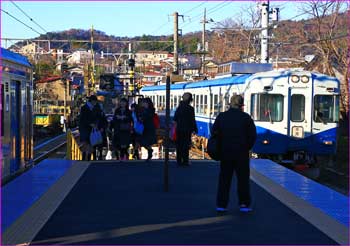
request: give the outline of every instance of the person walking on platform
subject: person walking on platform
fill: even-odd
[[[139,108],[138,104],[134,103],[130,106],[130,110],[132,115],[133,122],[133,126],[134,126],[131,133],[132,144],[133,150],[133,159],[139,160],[140,159],[139,152],[140,144],[141,134],[137,133],[135,129],[135,124],[136,126],[137,122],[140,122],[139,117],[140,119],[139,112]]]
[[[218,143],[220,147],[220,170],[217,195],[217,212],[226,212],[228,203],[232,179],[234,171],[236,172],[239,207],[241,212],[248,212],[252,210],[251,206],[250,183],[249,151],[253,146],[256,140],[256,128],[254,122],[250,116],[242,110],[243,104],[243,98],[239,95],[233,95],[230,100],[230,108],[228,111],[220,113],[217,117],[212,128],[212,134],[216,135],[218,139]]]
[[[182,99],[183,99],[180,103],[179,107],[176,109],[175,114],[173,120],[176,133],[176,150],[177,164],[180,166],[189,166],[189,151],[191,144],[191,133],[198,133],[197,126],[195,121],[195,117],[194,108],[190,104],[193,99],[191,93],[187,92],[183,94]]]
[[[151,160],[153,152],[152,145],[156,143],[157,142],[156,137],[156,131],[153,120],[155,114],[155,110],[153,104],[153,103],[150,98],[146,98],[142,100],[142,111],[140,115],[140,120],[144,126],[144,130],[142,135],[140,141],[141,146],[147,149],[148,153],[147,161]]]
[[[102,160],[103,158],[103,147],[107,146],[107,136],[106,131],[108,127],[108,122],[101,103],[97,103],[94,107],[93,111],[97,119],[97,128],[101,133],[103,139],[103,143],[100,144],[95,146],[94,149],[93,154],[94,160]]]
[[[127,99],[123,98],[120,101],[119,106],[115,111],[111,126],[114,131],[113,144],[116,150],[116,152],[120,151],[120,160],[128,160],[128,149],[131,142],[131,128],[132,118],[131,113],[128,107],[128,103]],[[118,160],[118,153],[116,153],[117,158]]]
[[[97,118],[94,109],[98,101],[96,96],[95,95],[91,95],[85,105],[81,107],[79,121],[79,125],[80,141],[82,144],[82,160],[90,160],[93,149],[90,142],[90,135],[93,128],[96,127],[97,123]]]

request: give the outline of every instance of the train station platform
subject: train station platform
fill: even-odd
[[[223,215],[218,215],[215,210],[216,189],[219,170],[218,162],[210,161],[192,161],[191,167],[177,167],[174,161],[169,163],[169,192],[163,192],[163,161],[157,160],[151,162],[137,161],[120,162],[116,161],[82,162],[47,159],[2,188],[2,244],[26,244],[39,245],[62,244],[93,245],[112,244],[280,244],[300,245],[315,244],[320,245],[349,244],[349,201],[347,197],[268,160],[251,160],[251,185],[253,200],[253,212],[244,214],[239,213],[234,185],[231,194],[229,212]]]

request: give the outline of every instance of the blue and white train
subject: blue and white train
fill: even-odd
[[[2,183],[24,170],[26,166],[30,165],[33,159],[33,114],[32,110],[33,100],[33,68],[26,57],[8,50],[1,48],[0,55],[1,79],[0,85],[1,89],[1,101],[0,105],[1,113],[1,153],[0,157],[2,165],[1,172]]]
[[[339,82],[336,78],[314,72],[285,70],[286,71],[271,71],[233,76],[217,79],[188,83],[179,83],[171,85],[171,93],[170,104],[172,115],[178,105],[184,92],[191,92],[194,97],[193,105],[195,109],[196,119],[198,130],[198,135],[206,138],[210,137],[210,130],[216,116],[227,109],[231,95],[235,93],[244,96],[244,111],[251,115],[255,122],[258,136],[256,143],[253,148],[253,152],[260,156],[266,156],[281,160],[288,158],[296,160],[302,158],[313,162],[316,155],[333,155],[336,151],[336,143],[339,112]],[[141,94],[152,99],[160,115],[165,111],[165,85],[142,87]]]

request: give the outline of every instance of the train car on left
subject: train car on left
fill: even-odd
[[[32,121],[33,115],[32,111],[33,99],[33,68],[27,58],[19,54],[15,53],[1,47],[0,61],[1,71],[1,133],[2,153],[1,157],[2,167],[1,177],[3,181],[8,179],[20,172],[27,166],[31,164],[33,157],[33,125]]]

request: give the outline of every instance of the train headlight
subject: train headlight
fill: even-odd
[[[265,145],[267,145],[271,142],[270,141],[266,139],[261,142]]]
[[[329,145],[327,146],[333,145],[333,141],[323,141],[324,146],[325,145]]]
[[[292,75],[291,77],[291,81],[294,83],[296,83],[300,81],[300,77],[296,75]]]
[[[303,138],[304,136],[304,132],[303,127],[299,126],[295,126],[293,127],[292,128],[292,136],[296,138]]]
[[[304,74],[301,78],[301,82],[306,83],[310,82],[309,81],[309,77],[305,75]]]

